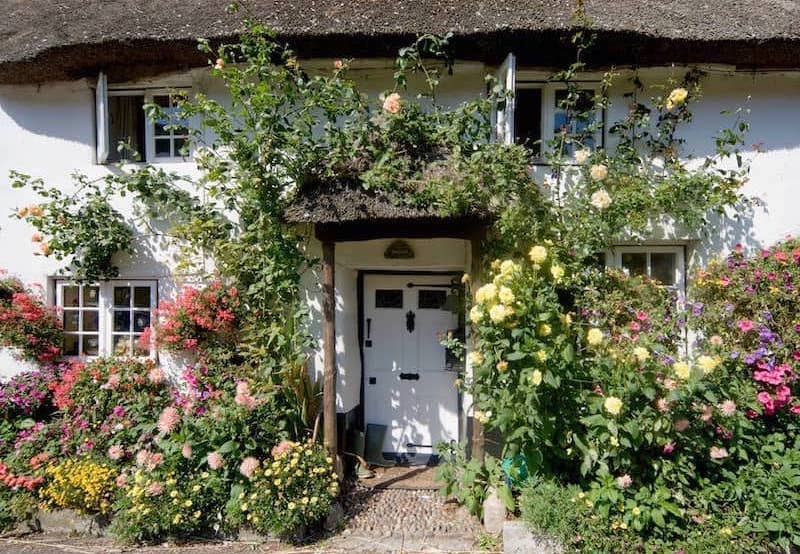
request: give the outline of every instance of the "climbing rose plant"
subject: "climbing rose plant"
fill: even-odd
[[[23,358],[40,362],[52,362],[60,356],[63,338],[61,321],[55,310],[45,305],[42,292],[25,286],[20,280],[7,274],[0,273],[0,346],[16,348]]]

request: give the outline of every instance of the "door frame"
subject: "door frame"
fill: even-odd
[[[464,271],[453,270],[449,271],[401,270],[359,270],[357,274],[357,330],[361,371],[359,401],[357,424],[362,431],[366,431],[365,414],[365,374],[364,341],[364,315],[365,311],[364,300],[364,278],[368,275],[403,276],[438,276],[457,277],[464,274]],[[462,390],[457,389],[457,398],[458,441],[460,442],[464,439],[461,435],[463,416],[464,418]],[[435,452],[431,455],[436,456]]]

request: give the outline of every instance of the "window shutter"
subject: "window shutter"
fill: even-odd
[[[516,81],[516,59],[513,53],[509,53],[497,73],[498,82],[508,91],[513,93],[507,100],[502,108],[497,107],[495,111],[495,136],[497,141],[502,143],[509,144],[513,143],[514,139],[514,114],[515,100],[514,96]]]
[[[96,130],[97,134],[96,141],[96,151],[97,163],[102,164],[107,161],[109,154],[109,125],[108,102],[108,93],[107,78],[104,72],[100,72],[98,76],[97,86],[95,94],[96,108]]]

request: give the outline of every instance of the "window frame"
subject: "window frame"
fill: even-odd
[[[556,96],[558,91],[567,90],[568,86],[564,83],[555,83],[539,79],[526,79],[518,76],[515,85],[515,92],[519,89],[537,89],[541,90],[540,154],[532,160],[533,165],[549,165],[545,160],[549,144],[555,136],[554,126],[555,122],[555,117],[559,110],[556,104]],[[595,148],[605,148],[606,136],[606,123],[607,110],[602,107],[595,110],[597,120],[600,121],[600,127],[594,132]],[[589,80],[573,80],[580,90],[587,90],[596,95],[601,85],[599,80],[593,79]],[[516,132],[511,139],[516,143]]]
[[[71,307],[64,306],[64,287],[79,286],[79,294],[82,299],[84,287],[94,286],[98,288],[98,355],[84,355],[82,340],[79,340],[79,355],[64,356],[68,359],[92,359],[105,356],[115,355],[114,348],[114,336],[126,334],[130,336],[134,335],[132,318],[130,328],[127,333],[114,331],[114,287],[148,287],[150,291],[150,304],[149,308],[151,325],[155,315],[155,311],[158,305],[158,279],[143,278],[139,279],[115,279],[99,283],[78,283],[65,279],[54,279],[54,306],[63,314],[64,310],[75,309]],[[79,319],[78,330],[64,333],[81,337],[94,332],[83,332],[82,319]],[[138,356],[132,353],[130,357],[141,359],[155,359],[157,352],[152,343],[149,354],[145,356]],[[129,306],[130,314],[134,313],[136,308]],[[81,306],[79,310],[83,313],[85,307]]]
[[[110,144],[109,132],[110,126],[110,118],[108,98],[114,96],[143,96],[143,105],[152,104],[155,96],[168,96],[171,105],[175,91],[184,92],[192,91],[190,86],[184,86],[166,87],[162,86],[156,87],[102,86],[98,84],[95,94],[97,103],[95,127],[97,142],[97,150],[96,163],[100,165],[107,165],[119,162],[107,160],[112,149],[116,149],[117,145]],[[150,120],[143,111],[142,116],[144,120],[144,152],[139,153],[142,157],[141,161],[126,160],[122,163],[148,163],[152,164],[167,163],[180,163],[192,161],[191,147],[186,156],[177,155],[163,156],[156,156],[155,143],[155,122]],[[187,134],[176,137],[170,132],[171,153],[174,146],[174,139],[184,137],[187,141],[191,136],[191,122],[186,121]],[[105,80],[101,78],[98,83]]]
[[[628,273],[622,265],[622,255],[630,253],[646,253],[646,271],[649,278],[652,274],[651,254],[668,253],[675,254],[675,281],[673,285],[663,284],[664,287],[675,290],[679,306],[685,301],[687,273],[686,260],[686,245],[643,244],[639,245],[616,245],[605,252],[605,266],[622,270]]]

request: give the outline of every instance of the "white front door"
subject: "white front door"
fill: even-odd
[[[364,278],[363,342],[364,362],[364,409],[365,423],[385,424],[388,428],[382,451],[400,454],[417,454],[424,458],[435,453],[436,444],[458,439],[458,393],[455,383],[457,372],[447,368],[446,350],[440,343],[441,336],[458,327],[458,314],[447,310],[444,304],[450,292],[451,275],[369,275]]]

